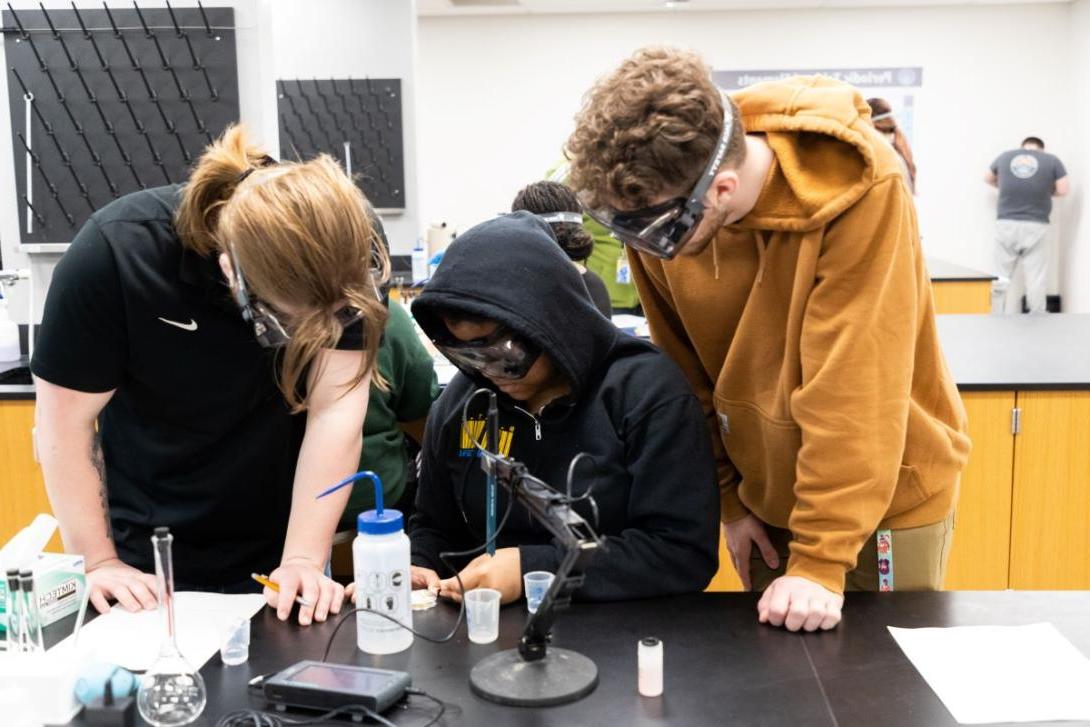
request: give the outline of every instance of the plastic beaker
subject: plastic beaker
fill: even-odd
[[[243,664],[248,660],[250,639],[250,619],[239,617],[231,620],[222,633],[221,638],[220,655],[224,664],[230,666]]]
[[[464,596],[465,600],[468,634],[470,641],[482,644],[493,643],[498,637],[498,626],[501,594],[498,590],[486,588],[479,588],[467,592]]]
[[[525,597],[529,613],[535,613],[548,590],[551,586],[554,579],[554,574],[546,571],[532,571],[523,575]]]

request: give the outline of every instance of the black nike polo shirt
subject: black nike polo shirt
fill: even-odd
[[[118,199],[92,215],[54,271],[32,364],[34,375],[59,386],[85,392],[117,391],[99,417],[105,463],[111,524],[119,557],[146,572],[154,569],[150,537],[155,526],[169,526],[174,537],[175,578],[180,586],[214,589],[244,581],[252,571],[268,572],[279,564],[290,510],[293,479],[306,416],[293,417],[277,385],[277,355],[260,346],[234,303],[215,256],[203,258],[182,246],[172,223],[181,188],[176,185],[137,192]],[[362,349],[363,329],[361,321],[344,330],[338,349]],[[81,450],[72,457],[90,456]]]

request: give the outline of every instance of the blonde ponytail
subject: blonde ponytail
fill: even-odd
[[[216,141],[209,145],[199,159],[182,192],[182,199],[175,216],[175,228],[184,244],[204,257],[219,249],[215,237],[216,226],[221,209],[238,186],[242,173],[264,163],[268,156],[264,150],[249,141],[246,127],[232,124]]]
[[[370,372],[375,385],[385,390],[386,384],[374,366],[387,316],[376,285],[387,276],[390,262],[369,215],[369,203],[335,160],[325,154],[306,162],[286,162],[267,167],[269,159],[261,148],[249,141],[245,129],[234,125],[204,152],[185,187],[175,219],[175,227],[185,246],[204,256],[223,252],[230,243],[251,294],[269,304],[289,306],[298,313],[286,322],[292,335],[280,358],[279,388],[295,413],[307,408],[306,388],[302,378],[323,349],[335,348],[344,330],[336,312],[345,306],[360,311],[365,335],[362,365],[353,380],[344,383],[346,390],[360,384]]]

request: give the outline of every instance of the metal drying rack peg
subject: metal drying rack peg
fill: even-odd
[[[45,71],[47,66],[38,49],[31,35],[27,32],[14,8],[9,1],[7,6],[17,27],[22,41],[26,41],[34,54],[39,66],[40,70]]]

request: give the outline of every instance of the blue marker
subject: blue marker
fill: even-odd
[[[497,485],[494,468],[490,467],[488,471],[486,485],[486,531],[487,553],[494,557],[496,550],[494,539],[496,529],[497,507]],[[495,392],[490,392],[487,416],[487,431],[486,450],[498,455],[499,451],[498,438],[498,415],[497,398]]]

